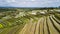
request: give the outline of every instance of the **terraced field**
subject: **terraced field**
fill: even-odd
[[[46,14],[44,12],[42,12],[40,14],[37,12],[37,14],[35,15],[35,13],[28,12],[28,13],[27,12],[22,12],[23,14],[20,13],[15,15],[16,12],[14,13],[14,16],[12,16],[13,15],[13,12],[12,12],[12,15],[10,14],[8,16],[5,15],[6,13],[4,13],[4,16],[0,19],[0,34],[60,34],[60,14],[57,13],[54,13],[54,14],[52,13],[51,15],[50,13],[46,13]],[[9,12],[10,13],[10,12]],[[8,14],[8,13],[7,14]],[[31,13],[31,14],[30,13]],[[26,15],[27,14],[27,15]]]
[[[59,20],[53,15],[49,16],[44,16],[38,19],[39,20],[35,22],[34,23],[32,18],[29,23],[25,24],[24,28],[23,25],[19,25],[9,28],[0,29],[0,34],[60,34],[60,20]]]
[[[60,34],[60,24],[58,24],[58,22],[55,21],[54,19],[57,19],[54,16],[47,16],[47,17],[43,17],[39,19],[38,22],[32,23],[30,24],[30,23],[23,28],[21,32],[19,32],[19,34]],[[54,18],[54,19],[53,19]],[[60,22],[59,23],[60,23]]]

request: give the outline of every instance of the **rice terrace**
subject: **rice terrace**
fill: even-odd
[[[0,8],[0,34],[60,34],[60,8]]]

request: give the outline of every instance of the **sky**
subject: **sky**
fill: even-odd
[[[60,0],[0,0],[0,7],[56,7],[60,6]]]

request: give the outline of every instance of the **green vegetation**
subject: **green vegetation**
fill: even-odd
[[[28,28],[30,28],[31,27],[31,29],[35,27],[40,27],[38,26],[40,24],[41,27],[41,31],[43,29],[43,22],[47,21],[44,27],[49,27],[50,29],[54,27],[57,29],[58,32],[58,34],[60,29],[59,29],[60,28],[58,24],[60,24],[59,20],[60,20],[60,14],[59,13],[60,13],[60,11],[59,11],[60,9],[59,8],[0,8],[0,30],[1,31],[0,34],[19,34],[19,32],[21,32],[21,31],[23,32],[22,30],[25,27],[26,24],[29,24],[26,27],[29,30]],[[57,25],[55,23],[59,22]],[[51,25],[52,22],[53,26]],[[53,29],[54,31],[57,32]],[[53,15],[54,17],[52,17]],[[49,21],[49,23],[47,23]],[[52,33],[51,31],[50,33]],[[42,33],[42,32],[39,32]],[[40,19],[42,19],[40,20]],[[34,24],[32,25],[32,24]],[[51,16],[51,17],[50,16]],[[42,22],[42,23],[41,22]],[[41,24],[40,23],[41,23]],[[49,24],[50,23],[50,24]],[[42,25],[41,25],[42,24]],[[49,25],[49,26],[48,25]],[[51,25],[51,26],[50,26]],[[51,26],[52,26],[52,27]],[[57,27],[58,26],[58,27]],[[51,27],[51,28],[50,27]],[[57,28],[56,27],[57,27]],[[27,30],[26,30],[27,31]],[[51,30],[52,31],[52,30]],[[29,31],[28,32],[29,32]]]

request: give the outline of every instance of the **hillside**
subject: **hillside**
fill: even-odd
[[[47,7],[47,9],[43,8],[45,9],[38,8],[40,9],[34,8],[36,9],[26,8],[0,8],[0,34],[60,34],[60,9],[55,8],[51,9],[52,8],[48,9]]]

